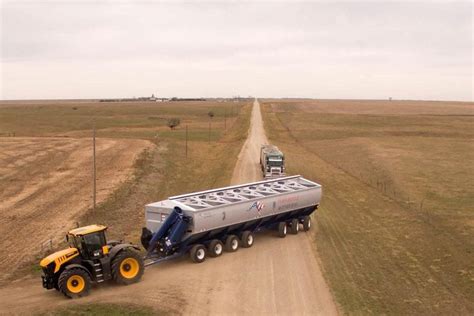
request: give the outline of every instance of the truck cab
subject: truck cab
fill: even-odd
[[[262,145],[260,155],[260,161],[263,177],[266,179],[277,178],[285,176],[285,158],[283,153],[276,146],[270,145]]]

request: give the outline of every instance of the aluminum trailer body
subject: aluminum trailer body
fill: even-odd
[[[268,180],[182,195],[171,197],[165,200],[146,205],[145,210],[146,226],[142,233],[142,243],[148,251],[148,258],[163,259],[172,255],[185,252],[195,244],[207,245],[211,240],[219,240],[224,241],[230,235],[241,237],[243,232],[253,232],[261,228],[275,228],[281,223],[302,223],[319,206],[322,190],[320,185],[300,176],[293,176],[283,178]]]
[[[262,145],[260,152],[260,163],[263,176],[266,179],[273,179],[283,177],[285,176],[285,158],[283,153],[276,146],[272,145]]]

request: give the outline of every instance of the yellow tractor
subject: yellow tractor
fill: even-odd
[[[107,242],[105,232],[108,227],[100,225],[91,225],[70,230],[66,236],[69,248],[54,253],[41,260],[40,265],[43,271],[42,280],[44,288],[49,289],[54,288],[69,298],[77,298],[88,294],[92,283],[100,283],[111,279],[120,284],[127,285],[140,281],[144,271],[144,263],[137,246],[130,244],[113,241]]]

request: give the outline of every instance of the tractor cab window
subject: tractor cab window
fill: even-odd
[[[83,236],[84,249],[87,249],[87,253],[90,258],[93,258],[98,257],[102,255],[102,247],[106,244],[105,241],[105,237],[103,232],[98,232],[89,234]]]
[[[72,248],[77,248],[77,243],[76,245],[75,239],[73,235],[67,235],[67,239],[68,245]]]
[[[75,235],[70,234],[67,239],[68,243],[71,248],[77,248],[81,253],[83,248],[82,241],[81,237],[73,236]]]

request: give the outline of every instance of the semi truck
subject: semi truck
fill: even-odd
[[[283,153],[276,146],[272,145],[262,145],[260,152],[260,163],[263,176],[266,179],[276,178],[285,176],[285,161]]]
[[[201,263],[208,257],[219,257],[224,251],[235,252],[240,247],[251,247],[254,242],[254,234],[258,231],[264,229],[274,229],[279,237],[285,237],[288,233],[297,234],[300,230],[300,226],[305,232],[311,228],[311,214],[319,207],[322,191],[321,185],[297,175],[276,179],[267,180],[170,197],[164,200],[146,205],[145,210],[146,227],[142,228],[141,243],[147,251],[145,258],[145,266],[150,265],[188,253],[192,262]]]

